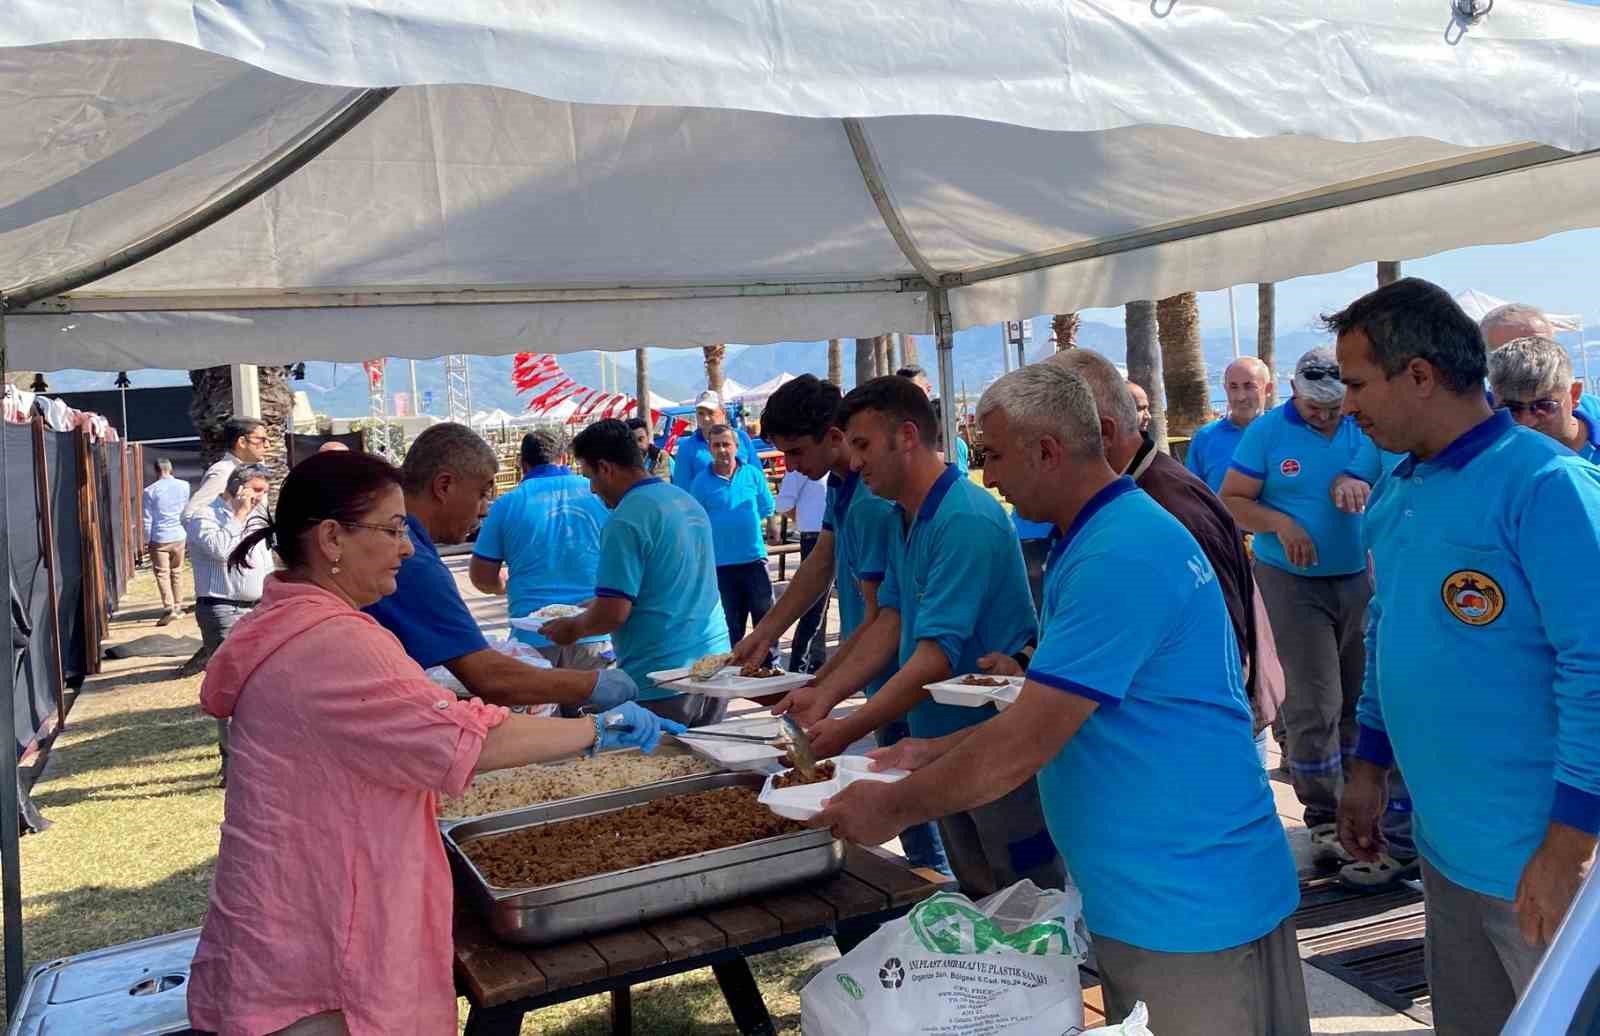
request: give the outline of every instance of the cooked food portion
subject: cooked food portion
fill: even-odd
[[[704,656],[691,665],[690,678],[697,680],[708,680],[716,676],[731,660],[733,656],[731,652],[721,652]]]
[[[792,769],[778,775],[774,780],[773,785],[774,789],[780,789],[809,784],[821,783],[832,779],[835,775],[835,765],[831,762],[819,762],[816,767],[816,773],[814,778],[808,781],[798,769]]]
[[[977,675],[968,675],[960,681],[961,685],[991,687],[1002,687],[1008,685],[1008,681],[999,677],[989,677]]]
[[[493,886],[503,888],[532,888],[640,866],[804,830],[803,826],[777,816],[758,803],[755,789],[732,787],[684,795],[671,796],[597,815],[566,820],[467,841],[460,848]]]
[[[740,669],[739,676],[746,678],[772,678],[787,675],[782,669],[757,663],[748,663]]]
[[[688,754],[656,754],[647,756],[637,752],[619,752],[575,760],[558,765],[536,764],[479,775],[462,797],[438,800],[437,814],[450,819],[477,816],[567,798],[625,789],[675,778],[716,771],[716,767]]]

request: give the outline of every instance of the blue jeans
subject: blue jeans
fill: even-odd
[[[824,664],[826,631],[824,625],[832,583],[797,622],[791,645],[788,668],[792,672],[815,672]],[[800,537],[800,555],[803,563],[815,546],[820,534],[801,532]]]
[[[912,825],[901,832],[899,838],[907,860],[915,867],[926,867],[945,874],[950,874],[951,870],[939,832],[934,822],[929,821]],[[890,723],[874,732],[879,747],[888,747],[910,735],[908,724],[902,720]]]
[[[738,643],[746,633],[747,622],[752,626],[759,623],[773,604],[772,585],[765,558],[741,564],[719,565],[716,569],[719,592],[727,623],[730,645]],[[776,664],[777,654],[775,646],[769,658],[769,664]]]

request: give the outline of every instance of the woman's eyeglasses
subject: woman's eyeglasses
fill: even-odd
[[[1520,416],[1523,412],[1531,412],[1538,417],[1547,418],[1555,415],[1561,410],[1560,401],[1548,399],[1542,399],[1529,402],[1501,401],[1500,405],[1514,417]]]
[[[392,525],[388,525],[353,521],[343,521],[339,523],[349,527],[369,529],[386,533],[397,541],[403,539],[407,534],[407,527],[403,522]]]

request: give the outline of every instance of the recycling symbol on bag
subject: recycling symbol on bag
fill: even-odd
[[[901,961],[895,957],[889,957],[880,968],[878,974],[880,982],[885,989],[899,988],[903,983],[905,975]]]

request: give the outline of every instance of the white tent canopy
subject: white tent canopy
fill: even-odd
[[[8,297],[30,299],[29,286],[112,254],[193,212],[350,112],[378,106],[337,142],[239,211],[162,254],[8,319],[11,364],[46,370],[334,359],[842,337],[957,327],[1297,275],[1600,224],[1600,157],[1570,156],[1600,143],[1600,11],[1549,0],[1503,4],[1473,25],[1452,24],[1448,0],[1391,5],[1355,0],[1180,0],[932,0],[916,5],[834,0],[643,5],[622,0],[558,0],[515,18],[500,0],[457,0],[446,20],[429,4],[347,0],[208,7],[181,0],[18,1],[1,27],[0,262]],[[354,92],[398,85],[391,97]]]
[[[794,379],[795,375],[788,371],[784,371],[779,374],[757,385],[744,390],[735,396],[725,391],[724,395],[734,401],[744,403],[752,403],[763,402],[785,383]]]
[[[1454,299],[1467,315],[1475,321],[1481,321],[1484,316],[1492,310],[1506,304],[1509,301],[1472,289],[1468,289],[1455,294]],[[1544,313],[1553,329],[1559,332],[1568,331],[1581,331],[1583,326],[1582,314],[1566,314]]]

